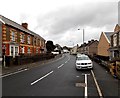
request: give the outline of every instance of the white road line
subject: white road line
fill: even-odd
[[[61,64],[58,68],[58,69],[62,67],[64,64]]]
[[[101,98],[103,98],[103,95],[98,84],[96,79],[95,76],[94,72],[91,70],[92,75],[97,88],[98,93],[100,97]]]
[[[87,98],[88,94],[87,89],[87,74],[85,74],[85,85],[86,83],[85,90],[85,96],[84,94],[85,98]]]
[[[8,74],[1,76],[0,78],[6,77],[12,75],[22,72],[27,70],[29,69],[25,69],[15,72]]]
[[[38,79],[31,83],[31,86],[43,79],[53,73],[53,71],[51,71],[42,77]]]
[[[69,61],[64,62],[67,63]]]

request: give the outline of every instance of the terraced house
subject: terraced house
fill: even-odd
[[[38,54],[45,53],[45,39],[43,38],[39,35],[33,32],[28,29],[28,24],[26,23],[22,23],[21,25],[1,15],[0,16],[0,21],[2,25],[1,24],[2,38],[2,51],[5,56],[12,56],[14,58],[17,56],[22,55],[20,54],[27,55],[33,55]]]
[[[111,60],[116,59],[114,60],[119,59],[120,61],[120,26],[117,24],[114,30],[114,33],[110,36],[111,38],[111,47],[109,48],[110,54],[110,58]]]

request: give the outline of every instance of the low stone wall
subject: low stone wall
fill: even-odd
[[[22,65],[30,63],[34,63],[34,62],[46,60],[50,59],[55,58],[56,55],[54,54],[40,54],[38,55],[25,55],[17,56],[14,58],[11,56],[6,56],[5,59],[6,66],[7,66],[10,67],[8,66],[18,65]],[[3,58],[2,65],[3,65],[4,60]]]

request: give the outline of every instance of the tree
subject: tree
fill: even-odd
[[[54,44],[53,45],[53,41],[47,41],[46,46],[47,52],[50,53],[52,52],[50,51],[52,51],[56,48]]]

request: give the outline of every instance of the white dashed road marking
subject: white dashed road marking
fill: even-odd
[[[58,69],[62,67],[64,64],[61,64],[58,68]]]
[[[48,76],[54,72],[52,71],[51,71],[42,77],[38,79],[31,83],[31,86],[40,81]]]

